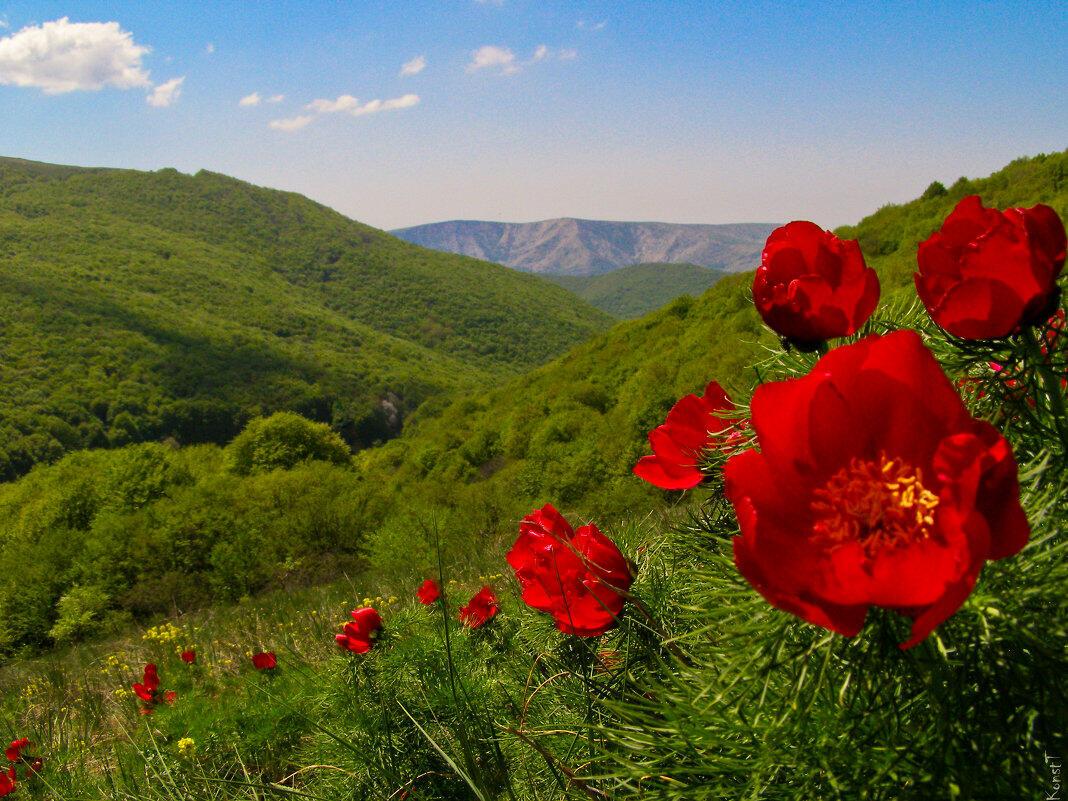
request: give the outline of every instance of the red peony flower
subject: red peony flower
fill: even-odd
[[[22,757],[22,752],[30,747],[32,742],[27,738],[23,737],[12,741],[5,751],[5,756],[9,762],[18,762]]]
[[[937,362],[913,331],[901,331],[832,350],[803,378],[761,385],[752,398],[752,422],[760,447],[731,457],[725,468],[726,494],[736,510],[742,535],[734,539],[735,562],[740,572],[771,604],[813,623],[851,637],[860,630],[870,606],[889,608],[913,619],[911,637],[902,647],[912,647],[957,610],[971,592],[985,561],[1015,555],[1029,539],[1029,526],[1019,502],[1017,469],[1010,445],[992,425],[971,417]]]
[[[630,587],[633,579],[629,565],[614,543],[592,525],[581,526],[576,532],[554,507],[548,504],[524,518],[520,525],[520,534],[507,557],[523,590],[522,598],[529,606],[552,615],[559,630],[569,634],[588,637],[600,635],[615,625],[625,603],[623,595]]]
[[[984,208],[979,196],[969,196],[960,201],[939,230],[918,246],[918,271],[914,277],[917,292],[934,321],[951,334],[967,339],[991,339],[1003,337],[1042,320],[1051,314],[1058,297],[1057,279],[1064,265],[1066,249],[1065,227],[1054,210],[1041,204],[1028,208],[1011,208],[1004,211]]]
[[[254,668],[260,671],[274,671],[277,667],[277,658],[274,652],[257,652],[251,658]]]
[[[17,778],[15,769],[12,765],[5,773],[0,773],[0,797],[6,797],[17,790]]]
[[[711,381],[706,388],[703,396],[688,395],[679,400],[669,412],[664,423],[649,433],[649,441],[654,454],[640,459],[633,469],[635,475],[662,489],[675,490],[692,489],[705,478],[699,467],[703,456],[710,449],[727,447],[741,437],[736,428],[738,421],[723,414],[735,412],[735,407],[717,381]]]
[[[147,663],[143,672],[143,677],[141,682],[132,684],[132,690],[138,698],[147,703],[155,703],[157,700],[157,695],[160,684],[156,665],[153,663]]]
[[[868,319],[876,307],[880,292],[879,280],[874,270],[867,267],[856,240],[843,240],[811,222],[795,221],[776,229],[767,240],[753,283],[754,302],[762,318],[779,335],[796,343],[814,343],[855,333]]]
[[[440,588],[436,581],[427,578],[422,584],[417,591],[416,595],[419,601],[424,605],[430,605],[439,599],[441,595]]]
[[[188,664],[192,664],[196,662],[196,654],[195,650],[186,650],[181,652],[180,658],[184,663]]]
[[[460,608],[459,617],[462,624],[473,629],[480,628],[496,616],[498,609],[498,599],[489,586],[483,586],[481,590],[472,597],[468,604]]]
[[[353,622],[348,623],[344,626],[343,633],[335,636],[335,640],[340,647],[351,652],[361,654],[367,653],[373,647],[377,633],[381,630],[383,624],[379,613],[371,607],[365,607],[351,611]]]

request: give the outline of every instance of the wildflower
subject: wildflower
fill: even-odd
[[[350,612],[353,620],[344,626],[343,633],[335,636],[336,643],[343,649],[355,653],[363,654],[369,652],[373,646],[376,638],[382,627],[382,621],[380,615],[373,607],[363,607]]]
[[[424,605],[431,605],[440,598],[441,593],[440,588],[437,582],[431,579],[426,579],[418,589],[416,594],[419,601]]]
[[[17,790],[17,778],[15,769],[12,765],[5,773],[0,773],[0,797],[6,797]]]
[[[277,658],[274,652],[259,652],[251,655],[251,662],[256,670],[269,672],[274,671],[277,667]]]
[[[177,749],[180,755],[184,757],[192,756],[195,752],[196,748],[196,744],[194,739],[190,737],[183,737],[177,741]]]
[[[179,656],[182,661],[187,664],[194,664],[196,661],[196,651],[192,649],[188,649],[181,652]]]
[[[979,196],[970,196],[961,200],[943,223],[941,229],[919,245],[917,257],[918,271],[914,277],[917,292],[932,318],[937,324],[955,336],[975,340],[1000,338],[1026,327],[1039,323],[1053,313],[1059,294],[1057,279],[1065,263],[1066,237],[1064,225],[1053,208],[1041,204],[1028,208],[1011,208],[1004,211],[984,207]]]
[[[5,756],[9,762],[18,762],[22,757],[22,752],[28,749],[32,745],[28,738],[23,737],[12,741],[5,751]]]
[[[768,326],[781,336],[804,348],[831,338],[847,336],[857,331],[869,319],[877,304],[881,288],[876,273],[866,265],[858,243],[854,240],[843,240],[811,222],[795,221],[776,229],[767,240],[753,283],[753,295],[756,308]]]
[[[703,396],[688,395],[679,400],[669,412],[664,423],[649,433],[649,441],[654,453],[641,459],[632,469],[635,475],[662,489],[682,490],[694,488],[705,478],[699,466],[707,451],[716,447],[726,448],[740,437],[736,427],[739,422],[723,415],[734,411],[734,407],[727,395],[716,381],[711,381],[706,388]]]
[[[972,590],[985,561],[1015,555],[1029,539],[1029,525],[1019,502],[1017,469],[1011,446],[991,424],[972,418],[940,366],[913,331],[900,331],[835,349],[822,358],[806,377],[760,385],[752,399],[752,422],[760,448],[734,455],[725,466],[726,494],[737,512],[741,533],[733,542],[735,562],[743,577],[774,606],[849,637],[861,630],[869,606],[889,608],[913,619],[912,632],[903,649],[915,645],[957,610]]]
[[[582,526],[576,531],[554,507],[548,504],[524,518],[520,525],[520,535],[506,557],[522,589],[522,600],[533,608],[552,615],[559,630],[569,634],[588,637],[601,635],[614,626],[625,602],[623,595],[633,582],[631,568],[615,544],[593,525]]]
[[[162,700],[168,704],[173,704],[177,696],[175,691],[167,691],[160,695],[160,681],[156,665],[152,663],[147,663],[144,669],[142,681],[132,685],[133,692],[142,702],[141,714],[147,715],[152,714],[157,704]]]
[[[483,586],[480,591],[473,596],[467,605],[460,608],[459,617],[462,624],[473,629],[480,628],[496,616],[499,608],[497,598],[489,586]]]

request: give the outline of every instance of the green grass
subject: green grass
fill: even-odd
[[[544,278],[573,292],[594,306],[618,318],[631,319],[645,315],[684,295],[699,296],[725,274],[721,271],[684,263],[650,263],[632,265],[595,276],[578,276],[543,274]]]
[[[175,437],[181,443],[227,442],[252,415],[286,409],[332,424],[352,446],[363,447],[395,435],[407,413],[429,397],[536,366],[606,327],[610,318],[554,286],[506,268],[410,245],[294,194],[262,189],[216,174],[68,168],[0,158],[0,477],[10,478],[72,450]]]

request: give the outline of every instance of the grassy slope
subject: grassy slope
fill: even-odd
[[[352,444],[366,444],[393,433],[382,400],[404,412],[446,389],[533,367],[606,326],[610,318],[540,279],[476,260],[424,250],[356,222],[297,195],[258,188],[217,174],[81,169],[0,158],[0,476],[16,474],[67,450],[176,435],[181,441],[226,441],[249,414],[286,407],[335,424]]]
[[[637,318],[655,310],[682,295],[698,296],[724,276],[722,272],[691,264],[653,263],[631,265],[599,276],[575,276],[546,274],[542,277],[575,293],[594,306],[616,317],[627,319]]]

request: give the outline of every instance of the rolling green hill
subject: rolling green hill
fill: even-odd
[[[439,392],[534,367],[607,326],[609,317],[537,278],[473,259],[424,250],[354,221],[298,195],[259,188],[220,175],[74,168],[0,158],[0,477],[11,477],[67,451],[173,437],[182,442],[227,442],[251,415],[286,408],[332,424],[355,447],[395,435],[404,414]]]
[[[644,508],[657,493],[632,476],[629,469],[646,450],[645,436],[680,395],[701,390],[710,379],[718,379],[734,397],[746,399],[758,375],[745,367],[759,359],[762,346],[776,344],[750,302],[752,273],[725,277],[697,299],[684,297],[645,317],[620,324],[555,361],[493,389],[450,402],[429,403],[412,420],[404,435],[380,448],[365,452],[359,460],[368,474],[380,477],[384,498],[409,496],[455,504],[483,516],[471,525],[491,531],[496,519],[508,519],[532,504],[552,500],[594,515],[623,515],[632,508]],[[878,271],[883,286],[882,307],[915,303],[912,281],[917,244],[935,231],[961,197],[978,193],[987,204],[1002,208],[1046,203],[1068,218],[1068,151],[1064,152],[1018,160],[985,179],[959,179],[948,188],[934,182],[920,198],[906,204],[885,206],[855,225],[838,229],[840,236],[858,239],[870,265]]]
[[[544,274],[543,277],[575,293],[597,308],[619,318],[632,319],[648,313],[683,295],[698,296],[724,276],[724,272],[687,263],[647,263],[633,265],[595,276],[579,276]]]

